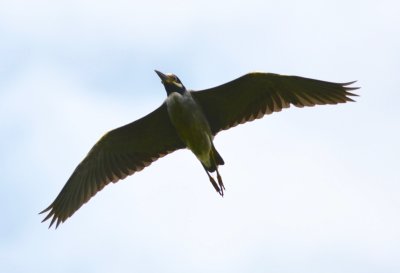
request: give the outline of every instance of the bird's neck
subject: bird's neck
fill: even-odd
[[[173,93],[179,93],[177,94],[183,95],[187,92],[186,88],[182,85],[183,86],[171,85],[166,85],[165,88],[168,96],[172,94]]]

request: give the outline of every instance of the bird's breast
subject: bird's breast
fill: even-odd
[[[212,134],[208,122],[203,113],[200,107],[188,92],[182,95],[175,92],[169,95],[166,101],[169,117],[177,132],[180,137],[188,147],[199,159],[208,156],[212,146]]]

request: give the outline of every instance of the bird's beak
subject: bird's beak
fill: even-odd
[[[168,76],[157,70],[155,70],[155,71],[160,78],[161,78],[162,82],[167,82]]]

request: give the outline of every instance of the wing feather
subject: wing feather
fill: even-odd
[[[221,131],[252,120],[260,118],[267,114],[280,111],[293,105],[297,107],[308,107],[319,105],[345,103],[349,101],[354,101],[350,98],[357,95],[348,91],[359,89],[356,87],[348,87],[355,82],[339,83],[328,82],[295,76],[288,76],[269,73],[249,73],[237,79],[222,85],[212,88],[200,91],[192,91],[192,95],[201,106],[210,124],[211,129],[214,135]]]
[[[48,212],[43,221],[51,219],[50,223],[50,227],[54,224],[57,226],[62,223],[71,216],[85,203],[98,192],[111,182],[115,183],[120,180],[143,169],[159,158],[178,149],[184,148],[185,146],[176,133],[174,128],[169,119],[165,103],[148,115],[136,121],[111,131],[106,134],[96,143],[83,160],[76,168],[55,200],[42,213]]]

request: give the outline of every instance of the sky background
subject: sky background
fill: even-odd
[[[399,172],[400,132],[399,88],[400,54],[400,6],[398,1],[311,1],[206,1],[14,1],[1,0],[0,6],[0,163],[2,176],[0,184],[0,272],[231,272],[270,272],[345,273],[400,272],[400,176]],[[38,212],[47,207],[56,196],[76,166],[103,133],[142,117],[162,103],[166,94],[154,69],[177,74],[188,89],[200,90],[221,84],[250,71],[264,71],[341,82],[358,80],[357,103],[302,109],[292,108],[219,134],[214,141],[226,164],[219,169],[227,189],[224,199],[216,194],[198,160],[187,150],[178,151],[154,163],[148,168],[116,184],[107,187],[56,230],[47,228]]]

